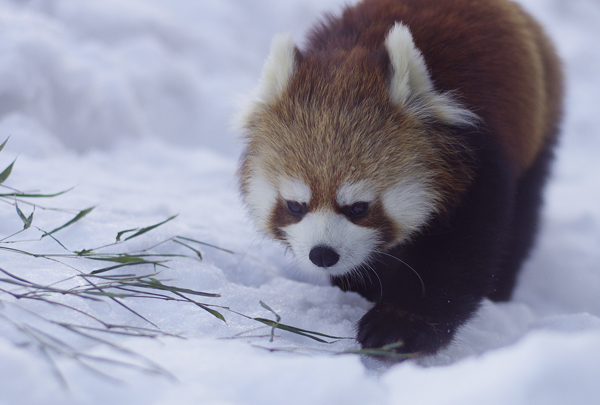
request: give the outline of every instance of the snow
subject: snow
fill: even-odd
[[[354,324],[371,305],[362,298],[301,274],[281,247],[257,235],[240,204],[234,175],[240,146],[230,125],[240,99],[255,87],[273,34],[291,31],[298,42],[321,12],[340,10],[343,0],[168,1],[150,0],[0,0],[0,143],[11,136],[0,156],[0,171],[17,158],[7,185],[23,190],[55,192],[77,186],[65,195],[39,201],[39,205],[80,209],[97,206],[87,217],[54,235],[71,250],[87,249],[113,242],[118,231],[152,225],[179,213],[175,219],[116,248],[134,252],[177,235],[231,249],[235,255],[202,245],[203,260],[174,257],[158,277],[169,285],[221,294],[220,298],[200,298],[200,302],[226,306],[249,317],[274,318],[259,302],[264,301],[289,325],[340,337],[354,336]],[[539,242],[522,273],[513,301],[504,304],[485,302],[475,318],[460,330],[455,343],[435,356],[391,364],[340,352],[359,348],[351,338],[326,345],[279,329],[270,343],[270,327],[223,309],[226,324],[193,304],[128,298],[125,303],[169,335],[153,339],[112,335],[104,336],[113,346],[78,337],[40,318],[98,326],[81,314],[60,306],[11,298],[0,291],[0,404],[198,404],[340,404],[591,404],[599,401],[600,347],[600,162],[597,158],[600,96],[600,3],[594,0],[521,0],[522,4],[546,26],[564,59],[569,80],[563,134],[547,195]],[[28,324],[65,341],[86,355],[127,361],[157,372],[94,362],[94,366],[114,379],[98,375],[67,356],[53,357],[67,388],[42,352],[24,344],[26,337],[13,324]],[[44,285],[73,276],[77,271],[61,264],[0,250],[0,268]],[[69,295],[54,298],[111,323],[151,328],[150,324],[112,301],[92,302]],[[35,209],[34,225],[49,231],[72,218],[73,214]],[[23,227],[12,205],[0,204],[0,240]],[[48,254],[65,252],[53,240],[48,238],[9,246]],[[161,253],[190,254],[184,246],[171,242],[155,248]],[[91,261],[68,262],[84,272],[103,267]],[[153,268],[123,268],[121,273],[151,274]],[[18,238],[35,240],[41,234],[32,228]],[[27,217],[33,208],[20,203],[19,207]]]

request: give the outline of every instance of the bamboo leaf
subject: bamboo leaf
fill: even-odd
[[[226,322],[226,321],[223,315],[219,312],[208,307],[207,306],[200,303],[194,301],[194,304],[208,312],[217,318],[224,322]]]
[[[155,224],[141,229],[134,234],[126,238],[124,241],[126,241],[141,235],[150,231],[172,220],[178,216],[179,215],[175,215],[165,220],[165,221]]]
[[[147,262],[143,260],[141,261],[129,262],[116,265],[99,269],[90,272],[90,275],[95,275],[99,274],[115,269],[127,266],[131,266],[141,264],[146,264]]]
[[[0,146],[0,152],[2,151],[10,138],[9,136]]]
[[[395,350],[405,345],[403,341],[399,341],[377,348],[368,348],[356,350],[350,350],[339,353],[340,354],[353,354],[366,355],[380,357],[386,357],[396,359],[408,359],[416,356],[419,353],[400,353]]]
[[[271,308],[265,303],[261,300],[259,302],[262,307],[266,309],[272,313],[276,316],[276,322],[279,322],[281,319],[281,317]]]
[[[17,203],[15,203],[15,206],[18,214],[24,224],[24,228],[22,229],[27,229],[31,226],[33,217],[35,211],[35,207],[34,205],[34,210],[29,217],[25,217],[23,213],[19,208]]]
[[[276,319],[276,323],[278,326],[281,319],[281,318],[278,314],[265,303],[261,300],[259,302],[261,306],[269,311],[275,315]],[[273,326],[271,330],[270,342],[274,342],[275,332],[276,326]]]
[[[140,281],[137,283],[133,283],[130,285],[139,286],[155,289],[169,291],[175,293],[197,295],[207,297],[212,297],[217,298],[222,296],[220,294],[210,293],[201,292],[189,289],[166,285],[155,279],[151,278],[152,281]]]
[[[214,245],[199,241],[190,238],[179,236],[175,236],[175,239],[182,239],[187,241],[196,243],[202,245],[210,247],[229,253],[233,254],[236,253],[230,250],[219,247]]]
[[[1,173],[0,174],[0,184],[2,184],[10,175],[12,171],[13,166],[16,161],[16,159]]]
[[[114,262],[124,264],[139,264],[143,263],[150,264],[160,264],[165,262],[163,261],[159,261],[147,260],[142,257],[138,256],[122,255],[111,257],[98,257],[84,256],[88,259],[93,260]]]
[[[75,217],[66,223],[51,231],[42,235],[42,238],[50,235],[69,226],[78,221],[90,213],[95,207],[95,206],[83,210],[78,213]]]
[[[1,197],[9,198],[7,197],[16,198],[50,198],[58,196],[66,193],[72,190],[75,187],[72,187],[68,189],[57,193],[49,194],[41,194],[29,193],[17,192],[0,194],[0,198]]]
[[[123,234],[133,232],[138,230],[140,228],[135,228],[133,229],[132,229],[121,231],[117,234],[116,238],[116,242],[120,242],[121,238],[121,237]]]
[[[319,342],[324,343],[333,343],[319,338],[316,336],[321,336],[338,340],[341,339],[348,339],[350,338],[332,336],[324,334],[318,332],[310,331],[298,328],[270,320],[262,318],[251,318],[266,325],[279,329],[284,330],[300,335],[307,337]]]
[[[204,260],[200,251],[190,246],[189,245],[179,241],[177,239],[173,239],[174,242],[182,245],[195,252],[199,259],[200,260]]]

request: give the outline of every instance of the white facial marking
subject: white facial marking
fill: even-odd
[[[277,200],[277,191],[270,181],[258,171],[255,171],[248,181],[247,192],[245,199],[251,213],[255,220],[257,227],[264,232],[267,232],[268,228],[268,219],[273,207]]]
[[[311,190],[309,186],[300,180],[296,179],[282,179],[280,182],[280,193],[283,199],[289,201],[293,201],[307,204],[310,200],[311,196]]]
[[[358,202],[370,202],[374,201],[376,197],[375,193],[366,181],[358,181],[356,182],[348,182],[339,187],[336,196],[337,203],[341,206],[348,206]]]
[[[437,195],[433,191],[424,181],[405,179],[383,193],[382,198],[383,205],[387,215],[401,228],[402,234],[398,242],[409,237],[413,233],[421,228],[429,219],[436,210],[437,200]]]
[[[321,210],[314,212],[310,212],[298,223],[283,228],[286,234],[286,238],[302,267],[321,271],[326,271],[328,275],[337,276],[347,273],[366,262],[378,244],[378,234],[376,230],[359,226],[347,220],[344,216],[329,210]],[[312,263],[309,258],[310,251],[317,246],[326,246],[332,249],[340,256],[339,260],[335,265],[323,269]]]
[[[393,102],[406,108],[412,108],[417,113],[432,115],[449,124],[471,126],[476,124],[481,120],[476,114],[467,109],[454,99],[450,93],[441,94],[436,92],[430,77],[428,69],[421,53],[416,47],[409,29],[398,21],[389,32],[384,42],[392,64],[393,74],[390,90],[390,95]]]

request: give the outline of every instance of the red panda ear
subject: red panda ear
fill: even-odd
[[[425,62],[421,53],[414,44],[412,35],[409,29],[401,23],[397,22],[388,33],[385,42],[385,46],[389,55],[393,72],[390,87],[390,97],[393,103],[399,105],[414,114],[438,119],[445,123],[452,125],[473,125],[479,120],[478,116],[465,108],[448,93],[437,93],[434,88]]]
[[[276,35],[272,41],[270,54],[264,65],[261,79],[257,91],[257,96],[259,100],[265,103],[270,103],[276,100],[282,95],[295,71],[296,67],[296,58],[299,52],[295,45],[291,33]]]

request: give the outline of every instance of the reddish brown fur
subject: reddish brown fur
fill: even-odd
[[[434,174],[445,207],[456,201],[467,186],[471,175],[460,160],[448,155],[460,150],[444,132],[408,115],[389,102],[390,63],[384,45],[384,39],[394,22],[400,21],[411,30],[417,48],[422,52],[437,91],[454,93],[465,106],[478,114],[491,135],[497,137],[506,148],[505,152],[517,178],[528,168],[545,142],[546,134],[554,134],[560,112],[561,80],[558,60],[539,26],[514,3],[503,0],[367,0],[345,10],[340,18],[330,18],[311,32],[307,48],[297,53],[294,76],[280,99],[268,108],[259,109],[246,122],[246,130],[253,135],[248,139],[247,154],[240,171],[243,191],[250,173],[247,163],[250,156],[259,156],[268,177],[281,174],[302,179],[310,185],[317,199],[311,201],[311,209],[325,204],[333,206],[336,187],[348,180],[371,179],[383,190],[393,185],[401,173],[414,172],[415,166]]]
[[[265,231],[291,246],[299,240],[295,222],[308,235],[303,260],[330,271],[340,257],[322,236],[333,222],[331,239],[347,241],[347,233],[360,236],[341,246],[352,253],[362,246],[367,253],[343,273],[330,273],[333,282],[343,288],[359,292],[376,304],[359,322],[357,338],[363,347],[378,347],[399,341],[404,343],[398,351],[432,353],[450,342],[457,328],[470,318],[484,297],[500,300],[509,299],[520,267],[534,241],[543,191],[561,112],[562,80],[559,61],[540,27],[515,4],[507,0],[367,0],[345,9],[341,17],[329,17],[312,31],[305,49],[294,49],[292,42],[276,42],[273,61],[285,63],[268,66],[263,97],[245,115],[246,146],[239,172],[242,191]],[[363,217],[346,216],[348,207],[339,207],[337,192],[354,185],[366,184],[369,212]],[[397,21],[408,27],[428,69],[436,94],[427,93],[432,86],[410,68],[422,65],[418,55],[406,46],[411,41],[405,28],[399,25],[388,43],[399,46],[388,53],[385,40]],[[292,190],[303,205],[302,216],[288,207],[279,183],[283,178]],[[461,117],[465,107],[482,119],[476,127]],[[375,274],[377,282],[350,277],[364,270]],[[338,213],[333,220],[317,215],[328,210]],[[377,233],[377,245],[364,242]],[[287,68],[295,51],[293,74]],[[322,233],[316,236],[309,232],[313,225]],[[412,58],[409,68],[402,65],[407,56]],[[419,220],[411,224],[406,212]]]
[[[316,53],[324,49],[339,48],[348,50],[354,47],[370,49],[382,49],[384,38],[395,21],[399,21],[409,27],[417,47],[422,52],[437,91],[455,91],[463,104],[480,116],[493,135],[498,137],[507,148],[506,153],[516,171],[517,177],[530,166],[545,141],[545,135],[554,133],[561,108],[561,79],[560,63],[539,25],[516,4],[503,0],[366,0],[354,7],[346,9],[341,18],[331,18],[312,32],[306,53]],[[362,31],[361,37],[346,34],[357,31]]]
[[[431,174],[441,200],[454,201],[459,193],[465,189],[470,177],[469,169],[451,156],[461,145],[453,145],[442,129],[408,115],[390,101],[388,92],[389,82],[389,59],[383,49],[375,52],[360,48],[319,53],[307,53],[297,57],[296,71],[282,97],[267,108],[258,110],[247,122],[246,129],[252,134],[247,145],[247,157],[242,163],[242,189],[251,173],[247,165],[254,157],[261,162],[260,166],[268,178],[283,176],[300,179],[309,184],[313,193],[309,208],[313,210],[321,206],[335,207],[336,189],[347,181],[370,180],[377,195],[393,186],[408,173],[419,176],[424,173]],[[431,134],[424,138],[423,133]]]

